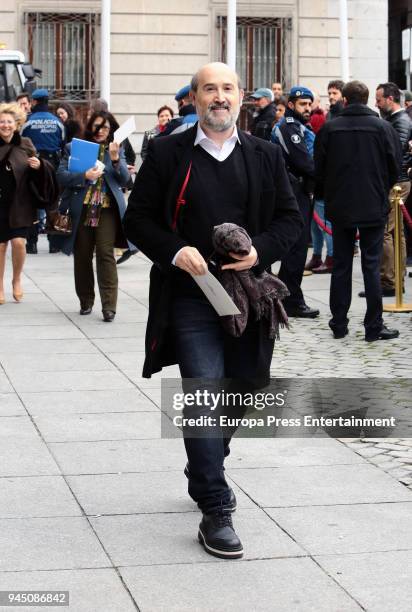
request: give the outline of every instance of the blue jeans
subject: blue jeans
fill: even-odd
[[[171,310],[171,321],[179,366],[184,383],[183,392],[207,389],[211,392],[221,391],[225,379],[234,379],[230,390],[238,390],[242,385],[236,380],[248,375],[247,368],[252,369],[252,365],[248,366],[249,359],[253,365],[251,345],[251,338],[255,332],[253,326],[239,338],[229,338],[224,332],[216,312],[209,303],[201,298],[176,298],[173,302]],[[184,440],[189,466],[189,494],[203,512],[209,513],[226,506],[230,498],[230,490],[224,475],[224,458],[230,453],[229,444],[235,429],[223,432],[219,427],[213,427],[213,431],[200,431],[198,427],[184,427]],[[209,407],[195,406],[183,411],[183,416],[197,417],[211,415]],[[233,416],[243,417],[245,410],[239,406],[224,412]],[[238,347],[239,360],[233,357],[233,343]],[[190,379],[204,379],[199,386],[199,380],[191,383]],[[231,346],[227,347],[228,341]]]
[[[313,254],[321,257],[322,253],[324,239],[326,243],[327,256],[333,257],[333,241],[332,236],[325,231],[321,229],[314,219],[312,220],[311,227],[311,232],[313,247]],[[331,230],[331,223],[325,219],[325,205],[323,200],[315,200],[314,210],[325,224],[328,229]]]

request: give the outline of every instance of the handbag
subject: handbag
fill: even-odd
[[[64,213],[62,213],[58,210],[48,212],[47,217],[46,230],[47,234],[56,235],[68,236],[72,234],[72,220],[68,210]]]

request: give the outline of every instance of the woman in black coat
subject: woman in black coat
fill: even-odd
[[[1,104],[0,109],[0,304],[5,304],[5,297],[3,281],[8,243],[11,241],[13,274],[12,281],[12,291],[15,302],[20,302],[23,297],[21,278],[26,252],[25,245],[28,228],[35,222],[36,216],[33,194],[30,188],[30,182],[35,183],[37,189],[41,190],[41,184],[44,174],[52,172],[50,164],[39,159],[36,155],[36,151],[30,139],[19,136],[19,130],[25,119],[25,115],[17,104]]]

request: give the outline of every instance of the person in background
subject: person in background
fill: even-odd
[[[344,107],[343,100],[342,91],[345,84],[342,80],[337,79],[329,82],[327,89],[329,101],[329,111],[326,118],[327,121],[331,120],[337,117],[342,111]]]
[[[27,116],[31,113],[30,93],[26,92],[21,92],[16,98],[16,102]]]
[[[274,129],[271,136],[271,141],[281,147],[292,186],[305,224],[302,228],[299,237],[293,246],[282,260],[278,276],[288,287],[290,294],[283,302],[286,311],[289,317],[310,318],[316,318],[319,314],[319,310],[309,307],[306,303],[301,286],[306,261],[309,239],[311,212],[315,183],[314,177],[315,173],[313,157],[313,147],[315,136],[309,125],[311,106],[313,99],[313,94],[308,88],[301,86],[295,86],[291,88],[284,118],[280,122]]]
[[[314,101],[312,105],[311,117],[309,122],[312,129],[316,135],[320,129],[326,121],[326,115],[325,111],[321,108],[321,102],[319,94],[314,92]]]
[[[158,121],[157,125],[152,128],[151,130],[145,131],[142,145],[141,150],[141,155],[143,161],[147,154],[148,145],[150,139],[165,131],[167,125],[174,118],[174,112],[169,106],[165,105],[158,109],[157,113]]]
[[[80,302],[80,315],[89,315],[92,311],[95,298],[93,264],[93,255],[96,250],[96,261],[97,281],[101,299],[103,318],[105,322],[113,321],[116,313],[118,286],[116,263],[114,256],[114,247],[125,248],[127,244],[123,231],[121,221],[126,209],[126,205],[122,188],[126,187],[130,176],[127,167],[123,150],[117,143],[113,142],[113,134],[118,125],[112,114],[105,112],[96,112],[90,118],[85,129],[84,139],[99,144],[98,158],[104,165],[104,171],[92,167],[84,173],[71,173],[68,169],[68,160],[70,153],[70,144],[66,149],[66,154],[62,160],[57,173],[59,182],[64,191],[62,195],[62,207],[69,209],[72,220],[73,232],[63,240],[62,250],[66,255],[74,254],[74,272],[76,292]]]
[[[283,87],[281,83],[279,82],[274,82],[272,85],[271,89],[274,97],[274,103],[275,101],[275,105],[279,99],[283,97]]]
[[[383,119],[390,123],[398,135],[402,151],[402,164],[396,185],[401,189],[401,198],[405,203],[409,195],[411,186],[408,170],[410,159],[409,143],[412,139],[412,122],[405,110],[401,105],[401,93],[399,87],[394,83],[388,82],[377,85],[376,94],[376,105]],[[395,209],[393,203],[394,192],[390,191],[389,198],[390,209],[384,236],[381,270],[382,295],[388,297],[395,296],[395,260],[394,243],[395,221]],[[401,232],[402,266],[404,272],[406,262],[406,244],[403,225],[403,218],[401,214]]]
[[[279,122],[283,117],[285,113],[287,105],[287,99],[285,96],[281,96],[274,102],[275,106],[275,120],[274,125],[278,124]]]
[[[330,306],[332,317],[328,323],[335,339],[342,339],[348,334],[349,312],[352,294],[353,247],[357,231],[360,237],[362,275],[364,279],[367,306],[364,322],[366,342],[392,339],[398,337],[399,332],[384,325],[382,314],[382,293],[380,281],[380,266],[385,228],[389,207],[388,196],[390,189],[397,181],[401,160],[401,148],[398,135],[389,123],[381,120],[373,110],[368,107],[369,90],[365,84],[359,81],[353,81],[346,84],[343,89],[344,108],[339,117],[326,123],[316,137],[314,153],[317,184],[323,191],[326,205],[326,215],[332,224],[334,247],[334,260],[330,290]]]
[[[171,120],[163,131],[158,134],[158,136],[165,136],[175,132],[177,133],[185,130],[194,125],[198,120],[195,107],[194,107],[190,91],[190,85],[186,85],[179,90],[175,95],[175,99],[178,105],[179,112],[179,116]]]
[[[256,111],[250,131],[252,135],[263,139],[269,141],[274,121],[275,121],[276,113],[275,107],[273,101],[273,94],[271,90],[266,88],[259,88],[250,96],[253,100]]]
[[[31,107],[32,111],[22,128],[21,135],[30,138],[40,157],[50,162],[56,171],[60,161],[65,139],[65,132],[63,124],[55,115],[50,112],[48,107],[49,93],[47,89],[40,88],[33,91]],[[26,248],[27,253],[36,254],[37,252],[38,233],[44,223],[45,215],[44,210],[42,215],[39,210],[40,218],[40,223],[33,226],[29,233]],[[49,235],[49,253],[58,253],[59,251],[57,236]]]
[[[129,179],[125,188],[123,189],[124,193],[133,188],[133,180],[132,176],[136,170],[135,166],[136,154],[128,138],[123,141],[122,145],[129,175]],[[109,113],[109,109],[107,101],[103,98],[97,98],[92,100],[87,115],[87,122],[89,122],[91,117],[94,113]],[[121,255],[117,261],[117,265],[120,265],[128,260],[132,256],[138,253],[137,247],[128,241],[128,247]],[[119,128],[119,124],[112,114],[114,131]]]
[[[18,104],[14,103],[0,104],[0,262],[0,305],[5,303],[5,298],[3,281],[8,243],[11,243],[13,275],[12,280],[12,291],[15,302],[20,302],[23,297],[23,291],[21,283],[21,277],[26,255],[25,244],[28,231],[36,219],[36,210],[33,193],[29,183],[34,183],[39,194],[50,197],[50,209],[54,207],[58,192],[54,171],[51,165],[38,157],[35,149],[30,139],[20,136],[19,130],[26,117]]]
[[[404,105],[406,112],[411,120],[412,118],[412,92],[410,91],[405,91],[404,94]]]
[[[76,112],[73,106],[66,102],[59,102],[56,108],[56,115],[60,120],[63,124],[65,128],[65,144],[70,143],[74,137],[80,138],[82,130],[79,122],[76,118]]]

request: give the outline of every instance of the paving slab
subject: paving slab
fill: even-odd
[[[411,550],[398,550],[400,551],[377,552],[353,555],[316,556],[316,560],[338,583],[355,597],[368,612],[386,612],[390,611],[403,612],[410,612],[412,597],[412,579]]]
[[[47,339],[56,339],[60,340],[81,338],[84,337],[81,331],[68,322],[66,324],[49,326],[50,325],[19,326],[13,328],[13,339],[23,339],[28,340],[32,339],[36,340]],[[0,326],[0,345],[3,345],[3,339],[7,339],[10,338],[11,332],[7,326]]]
[[[107,567],[111,566],[110,562],[86,519],[74,517],[37,518],[5,519],[0,520],[0,572],[9,571],[71,569],[101,567]]]
[[[0,476],[26,476],[49,475],[61,474],[59,468],[45,445],[40,438],[27,439],[23,438],[9,438],[3,437],[0,442]]]
[[[99,338],[93,338],[93,344],[105,353],[107,354],[118,353],[124,354],[125,353],[144,352],[144,344],[134,336],[122,338],[117,337]],[[130,362],[133,366],[133,361]]]
[[[0,353],[0,362],[7,373],[16,371],[24,371],[24,375],[31,379],[32,372],[86,371],[92,367],[93,371],[112,370],[116,370],[115,366],[103,355],[100,354],[94,355],[92,359],[89,354],[76,353],[70,354],[64,354],[57,356],[55,354],[43,355],[37,358],[33,358],[33,355],[9,354]]]
[[[116,370],[106,371],[95,371],[91,370],[87,371],[59,371],[52,374],[49,372],[37,372],[34,377],[30,371],[18,370],[9,371],[10,380],[18,392],[49,391],[74,391],[83,390],[122,389],[133,388],[132,384],[123,374]]]
[[[187,460],[182,440],[178,439],[170,440],[164,440],[160,439],[123,440],[119,441],[80,442],[49,444],[50,449],[58,462],[64,474],[89,474],[131,472],[151,472],[175,470],[182,474]]]
[[[5,393],[11,393],[14,391],[13,387],[5,373],[0,370],[0,393],[4,394]]]
[[[92,344],[90,340],[85,338],[61,339],[32,339],[22,337],[20,338],[2,338],[0,344],[2,353],[7,355],[14,354],[47,355],[52,354],[56,356],[66,354],[94,354],[99,353],[98,348]]]
[[[410,493],[406,488],[375,466],[366,464],[359,465],[312,466],[300,467],[283,467],[275,469],[231,469],[228,475],[242,490],[246,490],[255,502],[264,507],[279,507],[344,504],[389,502],[394,501],[410,501]]]
[[[54,326],[55,325],[63,325],[67,324],[68,320],[67,316],[61,312],[38,313],[16,312],[9,312],[6,317],[0,317],[0,327],[5,326],[12,328],[19,327],[46,325]]]
[[[82,512],[62,476],[45,476],[43,477],[32,477],[0,478],[0,519],[10,518],[67,516],[80,516]]]
[[[27,393],[21,392],[20,396],[28,412],[33,415],[40,416],[65,416],[69,414],[84,413],[101,413],[142,412],[158,412],[158,407],[145,395],[135,388],[129,389],[90,391],[63,391]]]
[[[190,498],[187,491],[187,479],[181,471],[170,471],[168,472],[158,472],[69,476],[68,481],[73,492],[87,515],[162,513],[173,512],[185,512],[197,510],[197,506]],[[237,487],[232,487],[236,495],[239,508],[253,508],[257,506]]]
[[[39,416],[34,419],[45,440],[49,442],[91,441],[98,440],[149,439],[160,437],[160,412],[143,412],[129,413],[121,412],[116,413],[74,414],[68,414],[64,416]]]
[[[15,612],[36,612],[70,610],[74,612],[136,612],[136,608],[131,597],[115,570],[107,568],[108,569],[79,569],[56,571],[40,571],[0,572],[0,590],[32,590],[55,591],[69,591],[70,607],[40,607],[36,606],[7,608]]]
[[[27,415],[26,411],[22,403],[19,398],[13,391],[9,393],[0,393],[0,417],[7,416],[23,416]]]
[[[137,346],[141,346],[145,336],[146,324],[142,322],[136,323],[123,323],[120,321],[117,320],[109,325],[103,322],[88,325],[87,328],[83,328],[83,333],[89,338],[95,339],[100,338],[134,338]]]
[[[235,612],[339,612],[359,612],[362,608],[348,595],[311,560],[306,558],[297,558],[219,563],[219,572],[214,564],[208,563],[121,568],[120,572],[133,595],[141,612]]]
[[[312,555],[358,553],[389,550],[408,549],[412,550],[412,491],[409,491],[410,497],[410,502],[321,506],[297,508],[267,509],[268,514],[300,544]]]
[[[363,459],[341,444],[337,444],[335,440],[328,438],[284,438],[266,439],[234,438],[231,443],[231,452],[225,463],[227,469],[238,468],[255,468],[263,466],[268,467],[293,466],[324,465],[346,464],[365,463]]]
[[[117,516],[105,516],[89,519],[113,562],[117,566],[167,564],[189,564],[199,563],[224,564],[228,561],[207,555],[197,539],[198,527],[201,517],[200,512],[189,512],[185,513],[173,513]],[[276,558],[301,556],[307,554],[269,518],[261,509],[242,509],[238,517],[235,513],[234,523],[236,530],[243,543],[246,559]]]

